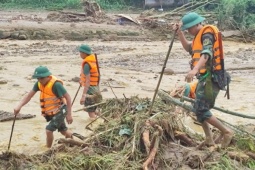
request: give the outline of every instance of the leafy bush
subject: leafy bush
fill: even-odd
[[[219,19],[221,22],[225,22],[228,21],[227,25],[228,24],[233,26],[231,27],[237,28],[241,30],[245,29],[254,28],[255,24],[255,0],[221,0],[220,3],[218,11],[218,15]]]
[[[130,7],[128,6],[142,7],[144,2],[144,0],[96,0],[96,2],[100,4],[100,6],[104,9],[122,9]]]
[[[23,9],[32,8],[57,8],[61,9],[62,8],[77,9],[81,8],[80,1],[81,0],[64,0],[66,1],[60,0],[0,0],[1,6],[11,8],[25,8]]]

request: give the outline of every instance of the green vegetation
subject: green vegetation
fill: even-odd
[[[34,9],[81,9],[81,4],[82,0],[33,0],[0,0],[0,7],[5,8]],[[142,7],[143,1],[144,0],[95,0],[103,9],[108,10],[116,10],[128,8],[130,6],[135,6]]]
[[[60,0],[0,0],[0,6],[1,8],[22,9],[45,9],[52,10],[71,9],[81,9],[80,0],[64,0],[66,1]]]
[[[255,0],[223,0],[219,2],[218,9],[218,17],[221,22],[229,22],[226,24],[230,24],[233,28],[237,28],[241,30],[253,28],[255,28]]]
[[[242,31],[248,31],[255,28],[255,0],[206,0],[208,1],[200,0],[192,0],[186,9],[188,11],[193,10],[206,13],[214,13],[219,21],[224,27],[238,29]],[[64,0],[66,1],[60,0],[0,0],[0,8],[17,9],[42,9],[53,10],[72,9],[81,10],[82,8],[81,2],[84,0]],[[130,9],[130,7],[142,8],[143,6],[144,0],[93,0],[100,5],[103,10],[110,10],[112,11]]]
[[[113,10],[126,9],[130,7],[130,6],[139,7],[139,8],[143,7],[144,0],[94,0],[98,3],[99,3],[102,8],[107,10],[111,9],[109,10]]]

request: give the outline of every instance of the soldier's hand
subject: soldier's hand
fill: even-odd
[[[181,32],[181,28],[182,24],[181,22],[179,23],[175,23],[172,25],[172,29],[175,31],[176,29],[177,33]]]
[[[17,107],[15,107],[14,110],[14,114],[16,115],[20,112],[21,108]]]
[[[87,96],[82,96],[80,100],[80,104],[83,105],[84,105],[86,97]]]
[[[190,71],[189,72],[185,78],[185,81],[189,82],[188,83],[192,81],[193,81],[193,77],[197,74],[197,70],[194,70],[194,69]]]
[[[73,119],[71,114],[67,114],[66,119],[67,123],[70,124],[73,122]]]

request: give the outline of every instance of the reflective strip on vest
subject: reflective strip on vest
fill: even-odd
[[[58,103],[54,103],[50,104],[46,104],[43,106],[40,107],[42,108],[46,108],[52,106],[58,106],[60,104]]]
[[[82,86],[85,86],[86,84],[86,75],[84,73],[84,67],[86,63],[89,64],[90,68],[90,86],[97,86],[99,82],[99,75],[100,77],[98,70],[97,64],[96,62],[96,58],[94,54],[92,54],[88,56],[83,60],[82,65],[80,77],[80,82]]]
[[[58,100],[58,98],[56,97],[48,97],[50,98],[40,99],[41,102],[52,100]]]
[[[211,33],[214,35],[215,39],[215,41],[213,45],[213,70],[221,70],[221,61],[219,55],[220,57],[219,43],[218,32],[219,32],[218,28],[212,25],[206,25],[200,30],[194,39],[192,43],[192,55],[191,68],[194,68],[198,62],[201,56],[202,48],[203,50],[203,45],[201,41],[202,37],[203,34],[207,33]],[[203,65],[200,69],[199,73],[202,74],[206,72],[206,67],[204,66]]]
[[[51,76],[51,80],[44,86],[39,82],[38,83],[38,87],[41,92],[40,97],[40,102],[42,115],[44,116],[48,115],[49,116],[56,114],[59,110],[61,106],[63,103],[62,99],[57,97],[53,92],[53,85],[54,85],[56,81],[63,83],[62,81],[57,79],[55,76]]]

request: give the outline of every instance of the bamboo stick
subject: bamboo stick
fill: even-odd
[[[89,108],[90,108],[101,105],[101,104],[105,104],[107,102],[103,102],[99,103],[85,107],[84,108],[73,111],[73,112],[77,112],[85,110]]]

